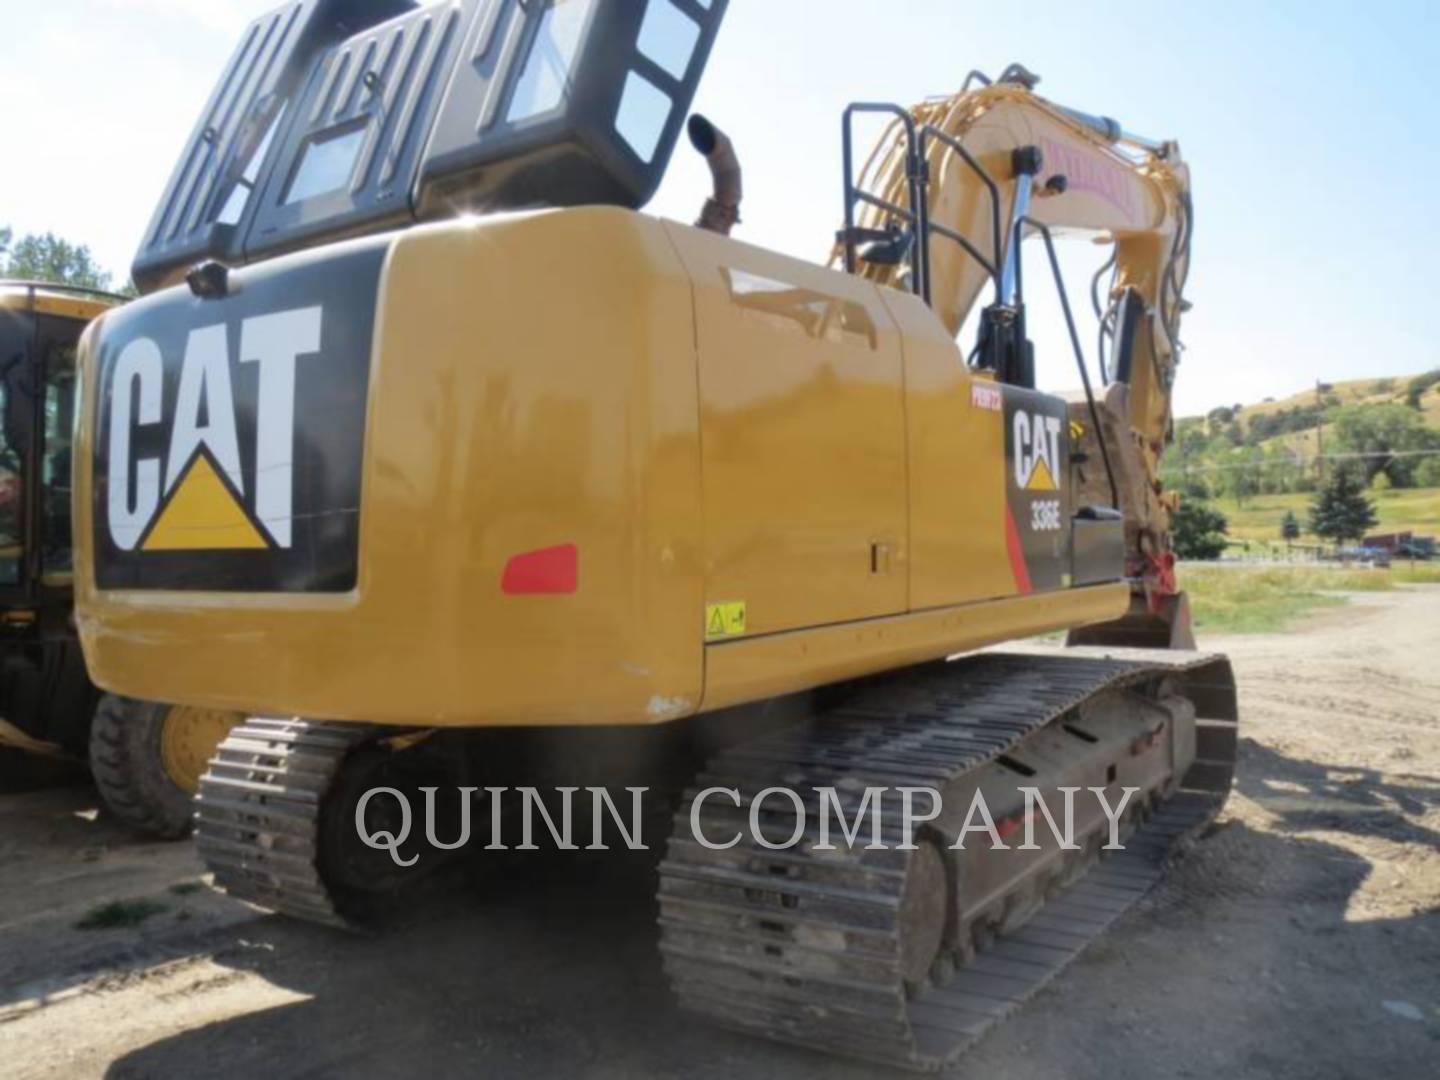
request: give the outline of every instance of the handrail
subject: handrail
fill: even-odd
[[[844,230],[838,235],[844,249],[845,272],[855,274],[857,267],[856,241],[874,238],[874,231],[856,228],[855,206],[862,203],[883,211],[910,225],[914,238],[910,253],[912,291],[931,305],[930,239],[933,232],[960,245],[986,272],[994,284],[998,301],[1002,292],[1002,246],[1001,201],[998,184],[981,163],[954,136],[929,124],[919,128],[908,111],[893,103],[859,102],[847,106],[842,117],[842,147],[844,178]],[[956,153],[984,184],[990,199],[992,257],[987,259],[971,240],[958,231],[930,220],[928,201],[929,172],[928,155],[930,141],[937,141]],[[897,118],[904,128],[908,207],[894,203],[859,187],[854,176],[853,117],[861,113],[883,113]]]
[[[1100,423],[1092,387],[1075,323],[1068,299],[1049,226],[1028,216],[1022,216],[1018,222],[1039,232],[1043,240],[1056,285],[1083,386],[1091,421],[1094,426],[1112,497],[1112,505],[1118,508],[1120,504],[1117,487],[1105,437],[1105,431]]]
[[[926,195],[927,176],[923,157],[917,157],[915,123],[909,112],[896,104],[880,102],[855,102],[846,107],[842,115],[842,147],[844,179],[844,230],[841,235],[847,273],[855,274],[857,265],[855,245],[856,231],[854,212],[856,202],[861,201],[893,214],[912,225],[917,238],[923,238],[928,230],[928,199]],[[906,172],[910,205],[907,209],[856,187],[853,169],[853,117],[859,113],[882,113],[894,116],[905,126]],[[911,247],[912,290],[929,304],[928,262],[922,257],[923,240]]]
[[[998,185],[988,171],[963,145],[959,139],[927,123],[920,131],[920,154],[922,161],[928,162],[926,142],[928,138],[936,139],[959,155],[981,180],[990,195],[992,224],[992,259],[987,261],[965,237],[945,226],[928,223],[935,231],[959,243],[990,275],[995,285],[997,300],[1001,290],[1001,274],[1000,269],[1002,250],[1000,212],[1000,195]],[[928,236],[924,241],[924,253],[927,265],[927,281],[929,276],[928,263]]]

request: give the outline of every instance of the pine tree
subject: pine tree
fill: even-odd
[[[1225,517],[1202,501],[1186,499],[1181,502],[1171,519],[1173,548],[1177,556],[1182,559],[1215,560],[1222,555],[1227,545],[1226,535],[1228,523]]]
[[[1365,496],[1360,480],[1351,469],[1342,468],[1335,471],[1329,483],[1313,498],[1310,509],[1310,532],[1340,544],[1346,541],[1358,541],[1377,521],[1374,506]]]
[[[1292,542],[1298,539],[1301,534],[1300,524],[1293,510],[1287,510],[1282,520],[1281,527],[1281,538],[1288,542]]]

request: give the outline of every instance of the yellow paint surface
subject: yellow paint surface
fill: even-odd
[[[131,696],[213,708],[418,727],[652,723],[1119,614],[1129,600],[1125,584],[1017,597],[1004,537],[1006,467],[1002,413],[973,405],[974,377],[938,318],[915,297],[740,243],[620,209],[594,207],[422,225],[396,235],[379,285],[362,474],[358,584],[348,593],[166,591],[94,588],[93,489],[97,337],[124,332],[125,311],[107,316],[81,347],[85,400],[77,428],[75,505],[77,620],[91,675],[101,687]],[[207,461],[163,511],[147,550],[252,545],[262,537]],[[577,546],[584,572],[573,595],[505,596],[500,583],[510,557],[563,543]],[[708,605],[721,605],[725,635],[707,634]],[[324,418],[296,415],[298,433]],[[367,308],[333,314],[362,319]]]

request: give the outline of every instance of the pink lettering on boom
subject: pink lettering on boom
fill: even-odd
[[[1133,217],[1136,211],[1134,192],[1122,170],[1089,156],[1081,155],[1064,145],[1049,139],[1041,139],[1041,145],[1046,176],[1063,175],[1067,178],[1067,190],[1089,192],[1100,196],[1128,217]]]

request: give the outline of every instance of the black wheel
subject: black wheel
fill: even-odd
[[[424,786],[437,787],[437,838],[449,843],[460,834],[457,788],[469,782],[469,764],[450,740],[438,736],[399,750],[375,743],[352,752],[322,804],[318,838],[317,864],[322,878],[343,913],[362,923],[376,916],[413,887],[454,858],[425,844]],[[388,850],[375,849],[361,842],[355,817],[366,792],[383,786],[402,792],[412,809],[410,839],[398,849],[403,861],[419,857],[412,866],[398,866]],[[373,836],[383,831],[399,836],[402,826],[399,803],[384,794],[367,802],[363,818],[367,832]]]
[[[206,762],[224,736],[242,718],[237,714],[133,700],[108,693],[101,699],[92,721],[89,758],[93,779],[108,809],[124,824],[137,831],[165,840],[186,837],[193,827],[194,796]]]

